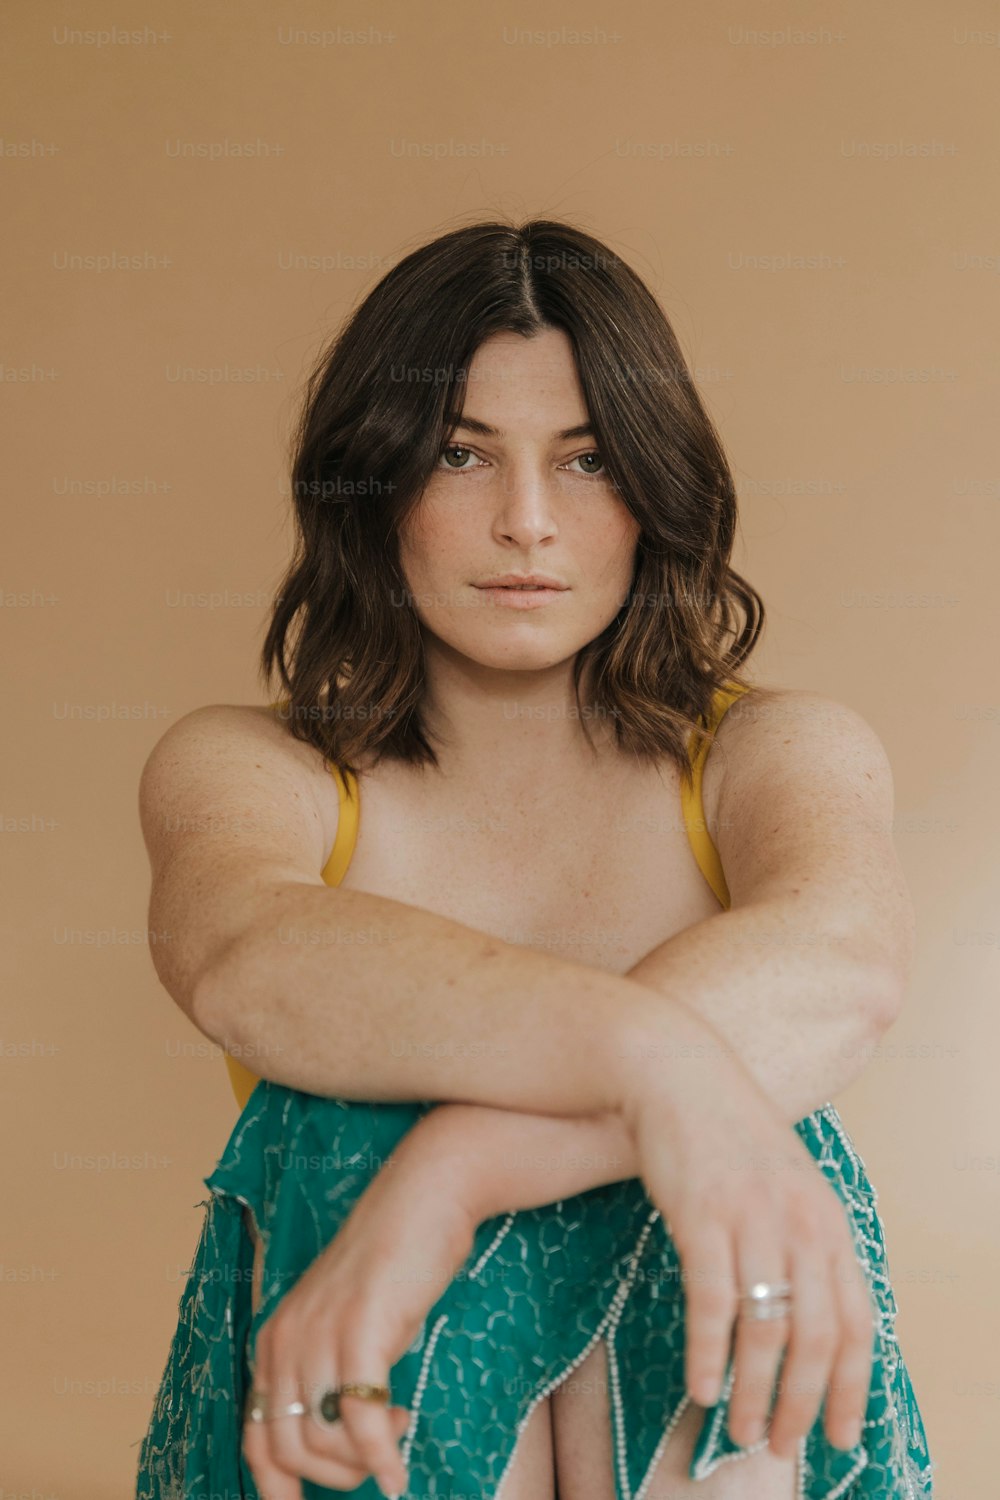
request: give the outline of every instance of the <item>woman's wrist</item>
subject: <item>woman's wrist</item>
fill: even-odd
[[[442,1223],[459,1250],[467,1239],[469,1250],[479,1223],[477,1198],[474,1189],[475,1175],[468,1150],[463,1148],[458,1119],[452,1120],[450,1112],[466,1110],[465,1104],[441,1103],[426,1112],[398,1143],[380,1175],[404,1176],[420,1202],[426,1205],[437,1221]]]
[[[638,1161],[631,1137],[620,1115],[611,1112],[571,1117],[536,1114],[465,1103],[446,1103],[433,1110],[404,1138],[409,1161],[433,1183],[435,1194],[457,1208],[476,1226],[500,1214],[540,1207],[616,1181],[622,1181],[638,1175]]]
[[[727,1039],[685,1003],[668,999],[650,990],[623,1013],[607,1063],[614,1080],[614,1096],[620,1101],[616,1112],[633,1143],[640,1115],[652,1108],[661,1119],[672,1120],[678,1128],[708,1100],[718,1097],[742,1077],[752,1089],[755,1083]]]

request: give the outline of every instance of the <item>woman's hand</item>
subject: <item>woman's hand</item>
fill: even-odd
[[[277,1407],[300,1401],[308,1405],[316,1392],[349,1380],[389,1384],[389,1370],[415,1339],[428,1312],[471,1253],[476,1224],[447,1173],[429,1154],[406,1146],[414,1126],[359,1199],[339,1232],[277,1305],[258,1331],[253,1387]],[[341,1420],[329,1427],[310,1414],[244,1423],[243,1450],[265,1500],[301,1500],[301,1477],[341,1490],[358,1487],[372,1472],[387,1495],[406,1489],[406,1470],[397,1446],[410,1418],[407,1409],[346,1395],[341,1400]]]
[[[713,1062],[710,1078],[684,1060],[673,1064],[669,1089],[646,1068],[622,1114],[635,1143],[643,1185],[662,1213],[681,1260],[686,1300],[686,1384],[693,1401],[707,1407],[719,1401],[740,1295],[756,1282],[791,1282],[791,1306],[786,1316],[762,1321],[737,1318],[729,1431],[734,1442],[747,1447],[763,1438],[781,1353],[789,1345],[770,1429],[770,1449],[779,1457],[792,1457],[797,1442],[813,1425],[826,1390],[824,1428],[831,1444],[848,1449],[858,1442],[870,1387],[875,1308],[854,1247],[845,1205],[819,1170],[817,1162],[743,1067]]]

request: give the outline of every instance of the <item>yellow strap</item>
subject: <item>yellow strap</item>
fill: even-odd
[[[731,899],[718,852],[709,834],[705,820],[702,791],[704,767],[712,742],[710,738],[703,741],[693,759],[691,784],[683,777],[681,783],[681,795],[683,814],[690,843],[697,862],[709,885],[723,906],[728,909]],[[723,716],[732,703],[749,689],[738,686],[727,685],[719,688],[714,695],[708,728],[713,737]]]
[[[357,838],[360,806],[356,779],[332,762],[327,761],[326,765],[336,780],[339,800],[338,826],[333,848],[322,873],[323,880],[332,885],[338,885],[344,877],[353,854]]]

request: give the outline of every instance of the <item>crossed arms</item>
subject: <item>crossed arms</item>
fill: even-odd
[[[810,692],[785,692],[757,702],[739,699],[723,718],[712,753],[723,757],[714,840],[725,870],[732,904],[659,945],[623,978],[607,976],[606,994],[620,1007],[627,991],[648,1015],[651,994],[680,1001],[714,1030],[720,1051],[732,1050],[791,1124],[823,1104],[862,1073],[870,1046],[897,1019],[912,965],[914,911],[892,840],[893,790],[889,763],[877,735],[855,711]],[[429,1149],[475,1161],[479,1215],[551,1202],[637,1174],[636,1159],[620,1116],[602,1096],[598,1076],[576,1087],[552,1052],[553,1026],[572,1030],[572,1011],[544,1008],[563,962],[521,949],[493,969],[538,990],[540,1061],[529,1064],[530,1015],[511,1010],[509,1026],[494,1016],[501,987],[473,1015],[472,1034],[509,1036],[522,1067],[498,1060],[469,1079],[469,1094],[442,1069],[439,1091],[433,1064],[383,1088],[380,1096],[441,1099],[419,1126]],[[267,1033],[282,1038],[275,1057],[254,1070],[332,1096],[351,1097],[322,1061],[306,1060],[309,1025],[322,1023],[318,987],[299,986],[280,998],[253,984],[269,958],[263,939],[244,946],[242,966],[221,971],[231,994],[238,978],[248,1004],[226,1007],[226,983],[215,986],[216,1006],[203,1005],[199,1024],[225,1046]],[[615,1077],[630,1069],[701,1067],[711,1088],[712,1058],[690,1055],[628,1018],[608,1033],[618,1055],[607,1060]],[[370,1016],[362,1014],[367,1037],[385,1039]],[[488,982],[489,965],[477,964],[471,982]],[[378,1098],[362,1076],[359,1097]]]

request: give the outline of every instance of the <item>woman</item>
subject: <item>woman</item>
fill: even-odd
[[[152,908],[175,937],[155,953],[161,979],[195,1022],[223,1045],[242,1112],[217,1168],[164,1377],[139,1460],[138,1500],[320,1496],[348,1491],[568,1500],[930,1495],[927,1439],[899,1347],[876,1193],[829,1097],[859,1073],[866,1043],[894,1020],[910,963],[911,911],[890,838],[891,781],[879,741],[860,717],[814,694],[767,692],[736,675],[761,633],[762,602],[728,565],[737,513],[729,468],[664,315],[642,282],[603,244],[563,223],[459,229],[410,254],[376,286],[320,361],[309,386],[292,465],[300,545],[272,617],[262,662],[287,695],[267,709],[224,706],[191,713],[161,739],[143,773],[143,823],[155,875]]]

